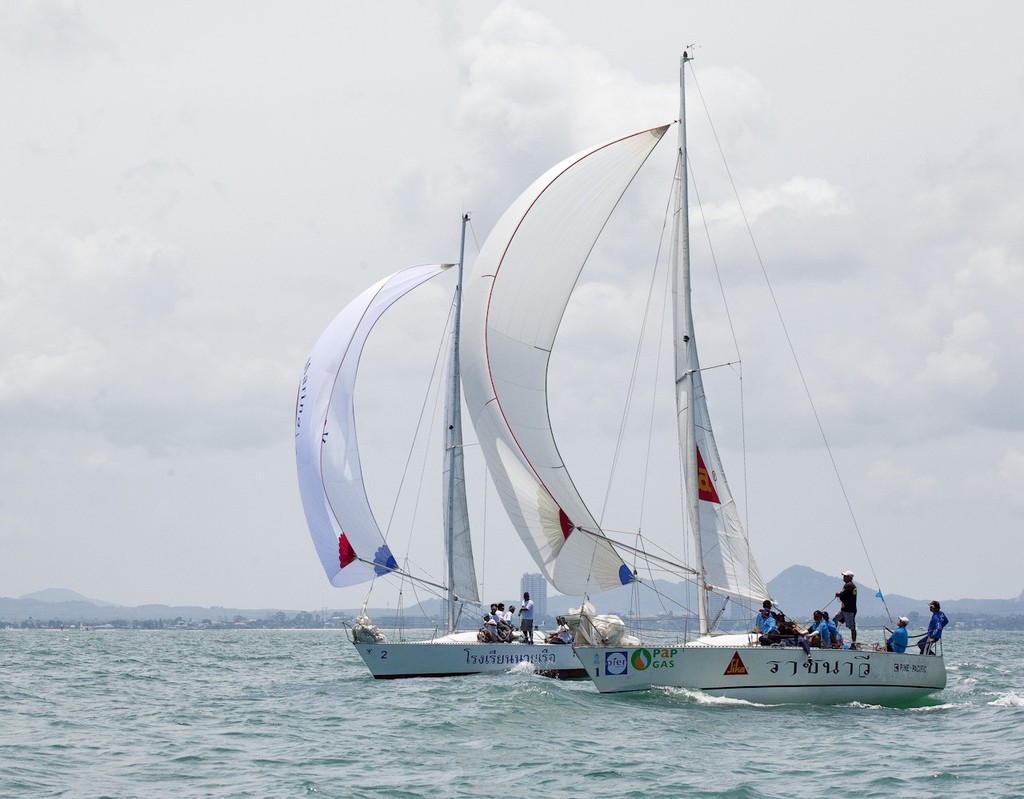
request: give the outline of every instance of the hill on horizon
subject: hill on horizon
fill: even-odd
[[[49,588],[27,594],[17,598],[24,600],[33,600],[51,603],[76,602],[87,602],[98,607],[118,607],[116,603],[92,599],[70,589],[62,588]]]

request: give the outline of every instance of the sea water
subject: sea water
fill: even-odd
[[[489,676],[375,682],[341,631],[47,631],[0,631],[0,797],[504,797],[903,797],[944,796],[1004,797],[1024,795],[1024,633],[948,631],[944,639],[949,686],[924,706],[903,710],[855,704],[833,707],[760,705],[679,690],[600,696],[589,682],[561,682],[520,670]]]

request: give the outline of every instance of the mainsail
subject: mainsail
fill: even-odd
[[[476,262],[474,276],[467,288],[462,354],[463,382],[467,403],[487,464],[504,507],[542,573],[557,590],[570,594],[604,591],[632,581],[633,577],[588,510],[566,470],[551,431],[547,395],[547,372],[551,349],[572,289],[596,240],[618,200],[667,129],[667,125],[604,144],[567,159],[544,174],[511,205],[490,234]]]
[[[306,364],[297,394],[295,418],[295,446],[300,493],[310,533],[319,557],[331,584],[337,587],[354,585],[398,568],[371,510],[363,483],[354,412],[354,387],[361,353],[371,329],[391,305],[414,288],[448,268],[450,263],[408,267],[378,282],[353,300],[337,315],[318,340]]]
[[[690,525],[695,541],[696,566],[705,588],[721,595],[757,601],[768,597],[768,589],[753,558],[737,507],[726,480],[711,424],[701,373],[692,310],[689,241],[688,182],[686,143],[685,66],[688,58],[685,54],[680,64],[680,118],[674,191],[672,269],[673,274],[675,377],[681,456],[685,471],[684,487]],[[707,593],[702,590],[699,594],[698,615],[702,634],[709,631]]]
[[[459,343],[459,324],[461,284],[457,289],[453,305],[453,319],[448,347],[444,428],[446,436],[442,492],[444,500],[445,538],[451,597],[466,602],[480,602],[473,554],[466,489],[461,412],[461,374],[458,349]],[[454,628],[454,619],[449,617],[449,626]]]

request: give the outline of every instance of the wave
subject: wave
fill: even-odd
[[[990,706],[1001,707],[1024,707],[1024,695],[1016,692],[1009,692],[988,703]]]

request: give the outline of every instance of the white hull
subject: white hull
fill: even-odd
[[[513,643],[507,644],[477,642],[475,633],[463,633],[426,641],[389,643],[355,643],[355,647],[376,679],[393,679],[419,677],[441,677],[473,674],[507,672],[525,663],[538,674],[566,679],[581,679],[587,676],[571,645],[559,645]]]
[[[894,705],[913,702],[946,686],[946,674],[943,656],[925,656],[910,652],[902,654],[864,650],[812,650],[809,659],[799,647],[760,647],[743,643],[729,646],[700,644],[636,647],[576,647],[577,655],[600,693],[609,693],[644,690],[656,687],[675,687],[696,690],[712,695],[769,704],[790,703],[838,704],[856,701],[868,704]]]

